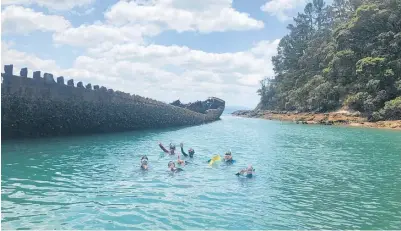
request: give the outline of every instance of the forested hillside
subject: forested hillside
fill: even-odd
[[[288,24],[289,34],[282,38],[278,47],[278,54],[272,59],[276,76],[267,78],[261,82],[261,88],[257,91],[261,97],[261,101],[257,108],[269,110],[304,111],[324,112],[346,107],[361,112],[371,120],[394,119],[401,119],[401,0],[334,0],[332,5],[326,5],[323,0],[314,0],[305,6],[303,13],[299,13],[294,19],[294,24]]]

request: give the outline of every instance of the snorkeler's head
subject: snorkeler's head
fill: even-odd
[[[252,174],[254,171],[254,167],[253,169],[252,165],[249,165],[247,169],[246,170],[247,174]]]
[[[232,158],[231,152],[229,151],[230,152],[226,152],[224,158],[224,159],[229,160],[233,159]]]
[[[194,149],[190,148],[188,151],[190,157],[192,158],[195,152],[194,153]]]
[[[141,164],[143,165],[147,165],[148,164],[148,160],[147,156],[142,156],[141,160]]]
[[[171,168],[175,168],[175,163],[172,161],[171,160],[168,164],[168,167]]]
[[[170,145],[170,150],[175,150],[176,149],[175,145],[170,143],[169,147]]]
[[[145,155],[141,157],[141,164],[143,165],[147,165],[148,161],[148,157]]]

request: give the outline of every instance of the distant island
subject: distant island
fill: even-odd
[[[272,58],[275,76],[267,78],[261,81],[261,87],[257,92],[261,98],[260,102],[254,110],[248,111],[236,111],[234,115],[253,117],[260,117],[326,124],[355,124],[377,127],[401,128],[401,1],[397,0],[364,0],[358,1],[334,0],[332,5],[326,5],[323,0],[316,0],[305,5],[304,11],[294,18],[294,24],[288,24],[289,33],[282,38],[277,49],[277,55]]]

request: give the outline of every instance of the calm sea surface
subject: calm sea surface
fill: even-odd
[[[401,229],[401,132],[397,131],[312,125],[301,125],[272,121],[223,116],[222,120],[206,125],[176,129],[158,130],[102,135],[3,142],[1,149],[2,198],[1,209],[3,229],[148,229]],[[193,163],[184,167],[184,171],[176,174],[167,173],[167,162],[177,157],[161,157],[158,140],[165,144],[183,142],[186,150],[191,147],[196,151]],[[236,162],[233,166],[208,167],[205,162],[214,154],[222,154],[230,149]],[[252,163],[256,171],[256,176],[250,180],[233,175],[240,169]],[[144,173],[139,170],[140,156],[146,154],[150,159],[150,170]]]

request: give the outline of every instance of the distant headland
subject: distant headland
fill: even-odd
[[[73,79],[68,80],[66,85],[64,81],[64,77],[60,76],[55,81],[52,74],[44,73],[42,78],[40,71],[33,71],[33,78],[28,78],[28,68],[22,68],[19,76],[13,75],[13,65],[5,65],[1,85],[2,139],[12,139],[28,137],[39,137],[97,133],[126,131],[150,128],[156,128],[197,125],[218,120],[225,109],[225,101],[215,97],[211,97],[204,101],[199,101],[185,105],[176,103],[169,104],[136,95],[113,90],[99,85],[84,84],[79,81],[75,87]]]
[[[355,126],[377,127],[401,129],[401,1],[365,0],[358,1],[338,0],[326,5],[325,1],[320,0],[306,2],[303,12],[299,12],[287,27],[288,32],[280,41],[277,47],[277,54],[271,58],[274,75],[268,76],[260,82],[260,87],[257,91],[260,97],[260,102],[254,110],[247,112],[242,111],[234,113],[236,115],[271,119],[290,120],[304,124],[315,123],[327,125],[338,124],[345,124]]]

